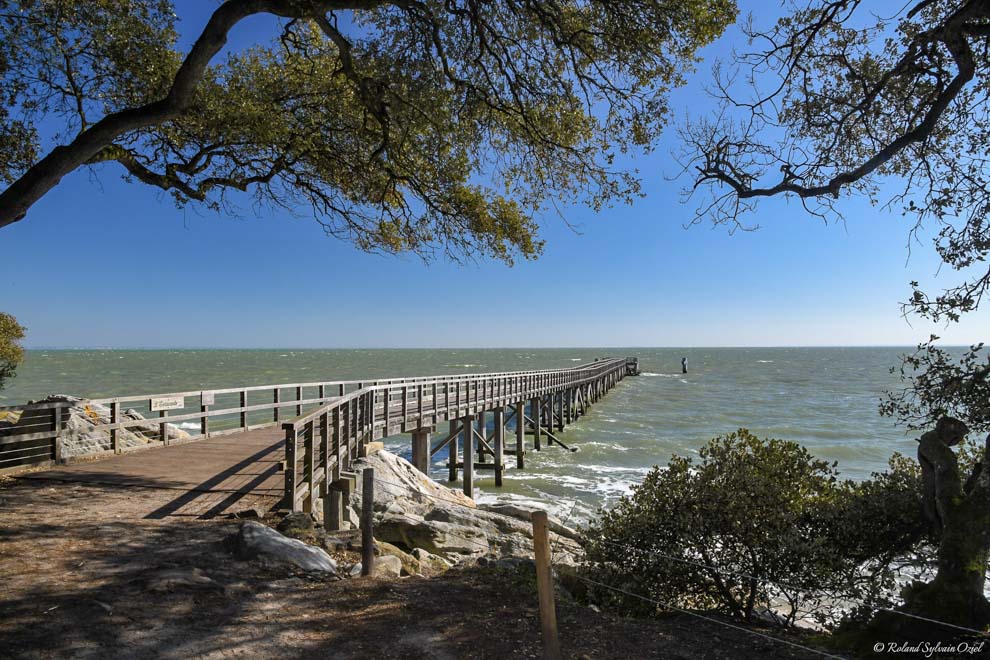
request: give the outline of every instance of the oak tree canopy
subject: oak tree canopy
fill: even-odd
[[[168,0],[0,0],[0,183],[0,228],[27,217],[32,206],[71,171],[101,163],[116,163],[129,178],[168,191],[179,205],[195,203],[227,211],[236,191],[247,191],[261,204],[311,214],[331,233],[368,250],[491,257],[506,261],[540,254],[537,217],[555,204],[582,200],[597,208],[638,195],[636,174],[614,166],[615,156],[630,149],[648,150],[667,120],[666,96],[695,61],[696,50],[715,39],[736,16],[734,0],[229,0],[219,3],[187,52],[179,49],[174,8]],[[256,14],[277,22],[277,37],[239,52],[224,52],[230,30]]]

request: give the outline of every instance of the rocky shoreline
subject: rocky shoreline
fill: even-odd
[[[355,472],[371,467],[375,473],[374,530],[376,556],[375,574],[381,576],[436,575],[453,567],[476,564],[517,565],[532,559],[534,550],[529,510],[513,504],[480,505],[460,492],[445,487],[429,479],[401,457],[379,449],[354,463]],[[305,572],[312,571],[343,577],[359,575],[361,566],[354,564],[355,554],[361,550],[357,511],[362,508],[361,496],[357,494],[345,510],[344,531],[326,532],[318,516],[310,513],[291,513],[280,519],[267,517],[263,520],[275,526],[267,526],[256,520],[245,520],[236,534],[229,541],[232,551],[238,558],[290,564]],[[573,565],[579,561],[582,551],[577,532],[551,518],[551,540],[556,564]],[[261,517],[264,512],[246,511],[235,515],[239,517]]]

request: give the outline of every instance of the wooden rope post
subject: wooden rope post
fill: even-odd
[[[361,524],[362,550],[362,565],[361,576],[369,576],[373,573],[374,558],[373,517],[374,495],[374,468],[366,468],[363,472]]]
[[[536,570],[539,606],[543,645],[543,660],[558,660],[562,658],[559,644],[553,588],[550,548],[548,530],[548,514],[544,511],[538,510],[531,513],[531,520],[533,525],[534,555]]]

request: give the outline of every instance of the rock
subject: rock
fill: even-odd
[[[412,550],[411,555],[419,561],[422,570],[430,575],[435,575],[444,572],[454,565],[442,557],[433,554],[421,548],[416,548]]]
[[[292,512],[285,516],[278,524],[276,529],[284,535],[295,539],[306,540],[314,540],[317,535],[316,521],[311,513],[297,512]]]
[[[389,543],[382,541],[376,541],[376,547],[383,556],[390,556],[400,559],[402,573],[405,575],[420,575],[423,571],[419,560],[395,546]]]
[[[494,513],[512,517],[518,519],[524,523],[531,524],[531,514],[534,509],[525,507],[516,503],[508,502],[500,502],[496,503],[481,505],[481,509]],[[548,527],[550,531],[554,533],[576,541],[580,540],[579,533],[575,530],[564,525],[554,517],[550,516],[548,522]]]
[[[222,587],[197,567],[190,568],[168,568],[155,571],[145,577],[145,589],[153,592],[162,593],[184,588],[200,589],[207,588],[213,588],[222,589]]]
[[[263,508],[255,506],[257,507],[251,507],[235,512],[228,514],[228,517],[233,519],[250,520],[259,520],[263,518],[266,512]]]
[[[358,513],[353,506],[345,506],[343,509],[343,521],[347,529],[348,528],[352,528],[356,529],[360,527],[360,518]]]
[[[413,500],[423,504],[458,505],[470,508],[476,508],[475,501],[459,491],[444,487],[423,474],[410,463],[397,455],[387,451],[381,451],[355,461],[354,471],[360,471],[367,467],[375,468],[375,510],[382,510],[391,502],[397,499]],[[359,491],[351,497],[351,503],[358,512],[361,508],[361,495]]]
[[[328,551],[342,551],[348,549],[350,543],[349,539],[333,536],[326,536],[320,540],[322,547]]]
[[[402,563],[397,556],[383,555],[375,558],[373,572],[373,577],[377,577],[396,578],[401,576],[402,568]],[[360,577],[362,569],[362,564],[358,563],[350,570],[349,575],[352,577]]]
[[[458,563],[488,556],[494,560],[504,557],[531,558],[533,554],[531,510],[514,503],[500,503],[479,508],[473,500],[462,493],[445,487],[429,479],[401,457],[385,451],[355,461],[355,472],[371,466],[375,471],[374,534],[377,539],[396,546],[404,552],[420,549],[449,563]],[[551,538],[555,561],[572,565],[582,553],[576,532],[551,519]],[[360,496],[356,493],[349,503],[360,511]],[[357,522],[356,513],[345,511],[345,518],[351,517]]]
[[[296,539],[291,539],[260,523],[246,520],[241,526],[238,532],[232,539],[234,555],[243,560],[259,558],[277,564],[286,564],[294,566],[305,571],[336,574],[337,568],[336,562],[321,548],[316,548]]]
[[[587,602],[588,596],[588,583],[581,579],[577,568],[572,566],[558,565],[556,568],[556,583],[558,587],[566,591],[571,598],[575,600]]]
[[[422,548],[432,553],[449,558],[453,555],[479,555],[489,553],[490,547],[486,532],[476,527],[439,521],[430,521],[414,513],[402,514],[390,512],[375,522],[375,532],[382,540],[411,548]]]

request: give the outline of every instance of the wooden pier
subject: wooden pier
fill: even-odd
[[[426,474],[434,455],[446,453],[449,481],[462,480],[465,494],[473,495],[476,472],[493,471],[496,485],[501,485],[507,458],[523,469],[529,436],[535,452],[553,447],[569,450],[558,434],[626,376],[638,374],[637,358],[605,358],[573,368],[361,381],[302,383],[88,400],[94,411],[92,432],[110,438],[104,452],[111,460],[72,465],[32,476],[125,485],[153,485],[166,482],[179,489],[233,492],[263,490],[267,496],[280,484],[286,507],[309,512],[320,505],[329,528],[339,528],[344,506],[356,483],[351,462],[365,454],[370,441],[410,433],[413,464]],[[63,447],[75,432],[66,425],[69,403],[53,402],[0,408],[13,423],[0,423],[0,472],[74,462],[63,457]],[[235,451],[241,437],[264,443],[264,460],[270,462],[272,455],[284,456],[280,474],[267,467],[262,473],[247,464],[256,451]],[[132,454],[147,447],[124,447],[121,439],[130,429],[158,437],[152,446],[167,446],[169,451]],[[171,437],[170,424],[182,423],[198,425],[199,434],[178,444]],[[137,418],[131,410],[142,407],[158,419]],[[100,406],[109,413],[106,422],[95,412]],[[286,409],[296,414],[290,421],[282,419]]]

